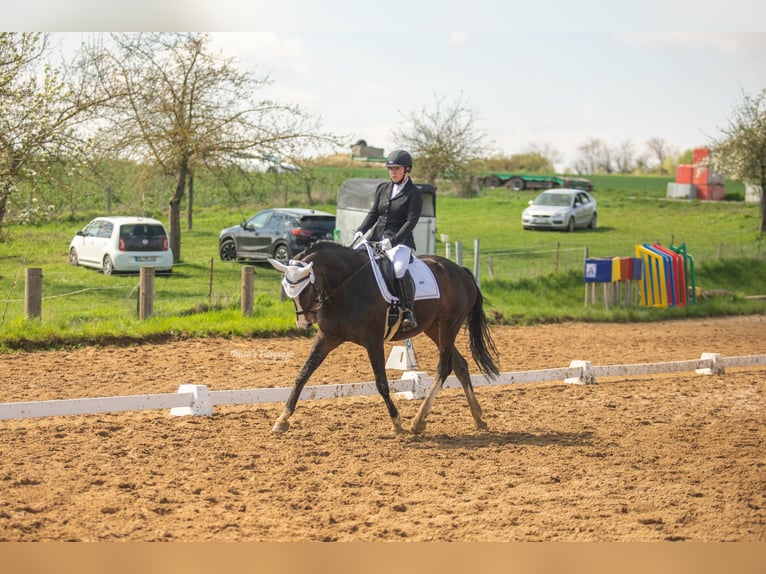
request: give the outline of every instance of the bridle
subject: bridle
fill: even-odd
[[[303,309],[299,310],[296,304],[295,313],[297,318],[304,314],[308,320],[308,314],[314,314],[315,317],[327,299],[327,297],[322,297],[321,292],[316,288],[315,283],[312,281],[307,285],[311,287],[314,292],[314,297],[311,302],[309,308],[304,310]],[[293,300],[295,305],[297,299],[300,295],[300,292],[297,297]],[[301,293],[304,292],[302,288]]]
[[[313,314],[315,317],[324,304],[332,298],[334,294],[357,275],[373,262],[369,259],[365,264],[349,276],[337,286],[328,294],[325,294],[316,287],[315,281],[315,277],[312,271],[308,277],[304,277],[297,281],[292,281],[285,275],[282,280],[297,293],[293,298],[294,305],[296,305],[295,313],[297,318],[304,315],[308,321],[308,314]],[[314,292],[314,296],[308,309],[297,309],[297,300],[307,287],[311,287]]]

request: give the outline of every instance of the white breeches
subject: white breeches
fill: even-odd
[[[396,278],[401,279],[407,271],[411,256],[412,249],[407,246],[402,244],[400,244],[386,251],[386,256],[392,261]]]

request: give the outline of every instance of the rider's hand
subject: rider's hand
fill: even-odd
[[[355,235],[354,233],[353,241],[351,242],[355,243],[360,240],[364,237],[364,234],[360,231],[356,231]]]
[[[388,238],[384,238],[381,242],[381,248],[383,251],[387,251],[391,249],[392,248],[392,244],[390,239]]]

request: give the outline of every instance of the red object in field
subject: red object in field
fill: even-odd
[[[627,257],[621,257],[620,260],[620,279],[624,281],[625,280],[632,280],[633,272],[633,258]]]
[[[677,165],[676,176],[676,183],[688,184],[692,183],[692,176],[693,166],[685,164]]]
[[[704,183],[696,183],[695,185],[697,189],[697,199],[704,200],[709,200],[720,201],[724,199],[725,193],[724,185]]]
[[[708,184],[708,180],[709,170],[707,166],[695,165],[692,171],[692,179],[691,183],[693,183],[697,185],[702,184]]]
[[[695,148],[693,151],[693,163],[695,166],[699,164],[707,164],[709,157],[709,148]]]

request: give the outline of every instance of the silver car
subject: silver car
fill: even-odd
[[[597,224],[597,206],[596,199],[589,193],[584,190],[560,188],[545,191],[529,202],[529,206],[522,212],[522,225],[524,229],[555,229],[573,231],[577,228],[595,228]]]

